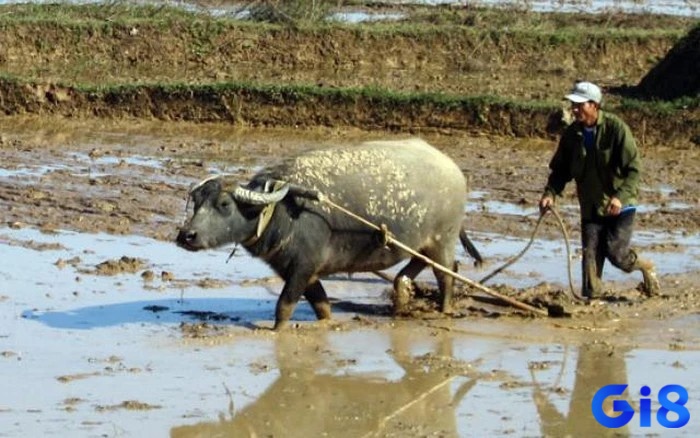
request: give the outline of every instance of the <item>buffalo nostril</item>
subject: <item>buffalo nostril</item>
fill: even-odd
[[[190,243],[194,241],[196,238],[197,237],[197,233],[194,231],[186,231],[185,234],[184,238],[186,242]]]
[[[179,234],[178,235],[178,242],[183,243],[189,244],[196,240],[197,234],[195,231],[187,230],[180,230]]]

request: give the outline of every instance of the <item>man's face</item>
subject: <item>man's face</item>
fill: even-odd
[[[588,102],[579,103],[571,102],[571,110],[575,120],[581,123],[585,126],[593,126],[597,120],[598,114],[598,107],[596,103],[592,101],[586,101]]]

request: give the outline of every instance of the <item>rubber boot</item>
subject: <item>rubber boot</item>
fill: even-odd
[[[583,296],[589,299],[601,298],[603,291],[603,286],[601,277],[595,260],[590,257],[584,257],[584,260],[582,264],[582,272],[583,276],[582,287],[582,292]]]
[[[654,264],[648,260],[638,258],[634,264],[633,269],[641,271],[643,278],[642,292],[648,296],[658,295],[660,289],[660,285],[656,273]]]

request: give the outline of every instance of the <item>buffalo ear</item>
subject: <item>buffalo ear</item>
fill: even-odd
[[[222,188],[221,182],[217,179],[212,179],[199,184],[189,192],[196,207],[200,205],[206,200],[209,199],[216,199],[221,192]]]

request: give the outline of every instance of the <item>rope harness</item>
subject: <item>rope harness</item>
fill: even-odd
[[[407,246],[393,237],[387,228],[385,224],[377,225],[337,204],[321,193],[316,193],[317,199],[321,202],[325,203],[371,228],[381,232],[385,243],[393,245],[415,257],[420,259],[432,267],[468,285],[500,300],[514,307],[543,316],[549,316],[548,312],[499,293],[483,284],[520,259],[529,249],[533,243],[540,226],[547,212],[551,212],[556,219],[565,241],[567,256],[567,269],[569,288],[568,299],[583,302],[587,300],[577,293],[573,283],[571,263],[571,252],[568,233],[561,217],[557,210],[551,207],[541,214],[526,246],[515,256],[510,259],[504,264],[480,280],[476,282],[453,271]]]
[[[549,316],[548,311],[537,308],[500,293],[482,284],[498,274],[521,258],[527,251],[533,242],[540,225],[547,211],[551,211],[557,220],[564,237],[566,243],[568,276],[570,292],[569,298],[578,301],[586,300],[577,294],[573,285],[571,269],[571,254],[568,235],[562,219],[558,212],[552,206],[540,216],[528,243],[519,253],[504,264],[477,282],[470,279],[438,263],[413,249],[396,239],[385,224],[377,225],[336,203],[327,196],[319,191],[298,186],[281,181],[269,181],[265,184],[272,184],[276,189],[285,185],[291,195],[317,201],[337,210],[370,228],[380,232],[385,245],[392,245],[404,251],[435,269],[460,281],[471,287],[498,299],[516,308],[527,311],[540,316]],[[256,232],[246,244],[257,241],[266,228],[274,210],[276,203],[272,203],[264,208],[263,216],[259,221]],[[212,178],[208,178],[195,187],[199,187]],[[190,197],[188,196],[185,215],[190,202]],[[234,255],[236,248],[235,246],[228,260]],[[382,274],[382,278],[388,278]]]

